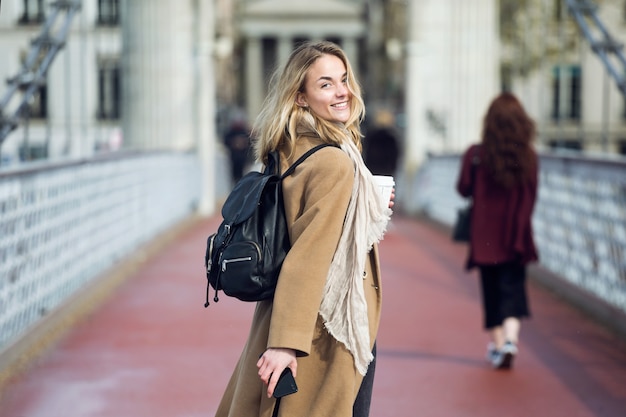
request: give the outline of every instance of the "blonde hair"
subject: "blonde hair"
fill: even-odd
[[[361,149],[361,136],[360,125],[365,113],[365,107],[361,94],[361,90],[346,55],[340,47],[332,42],[324,41],[320,42],[306,42],[297,47],[291,54],[282,72],[276,72],[273,76],[270,85],[270,91],[264,102],[262,109],[256,120],[252,131],[254,152],[257,160],[263,163],[267,163],[267,154],[286,144],[293,151],[298,132],[298,127],[302,127],[315,133],[325,142],[340,145],[342,140],[347,136]],[[338,57],[346,67],[347,77],[347,87],[351,94],[351,111],[349,119],[344,123],[332,122],[321,118],[308,110],[302,108],[296,104],[297,93],[304,91],[307,73],[313,64],[323,55],[332,55]]]

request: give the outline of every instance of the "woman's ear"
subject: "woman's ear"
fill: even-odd
[[[301,107],[305,108],[308,107],[308,102],[307,104],[306,98],[304,94],[300,92],[298,92],[296,96],[296,97],[295,101],[298,106]]]

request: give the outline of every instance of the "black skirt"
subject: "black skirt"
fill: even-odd
[[[484,318],[484,328],[489,329],[500,326],[506,318],[513,317],[520,319],[530,317],[530,312],[526,289],[526,267],[516,262],[507,263],[487,266],[480,266],[480,272]]]

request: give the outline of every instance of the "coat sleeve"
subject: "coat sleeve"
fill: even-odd
[[[354,182],[354,167],[352,162],[344,152],[336,148],[326,148],[317,152],[306,160],[291,177],[286,178],[283,182],[283,193],[287,218],[290,225],[290,237],[292,246],[283,264],[274,298],[268,343],[268,347],[294,348],[301,355],[307,355],[310,351],[326,279],[341,233]]]
[[[525,264],[538,259],[538,255],[534,240],[532,228],[532,216],[536,202],[537,197],[538,179],[538,160],[537,156],[533,151],[532,169],[528,181],[521,187],[520,194],[520,200],[516,208],[516,214],[515,219],[511,221],[514,231],[514,239],[512,244],[512,248],[518,260]]]

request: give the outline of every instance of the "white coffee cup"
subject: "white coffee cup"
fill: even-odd
[[[392,191],[395,185],[395,182],[393,176],[374,175],[373,177],[377,187],[380,193],[382,203],[383,203],[384,207],[388,207],[391,197]]]

